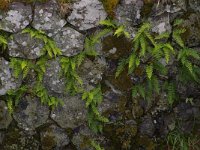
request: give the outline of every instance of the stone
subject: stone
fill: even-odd
[[[139,130],[142,135],[146,135],[150,137],[152,137],[155,131],[155,128],[152,117],[149,115],[150,116],[145,116],[142,118],[142,122],[140,126]]]
[[[11,114],[8,112],[8,109],[6,103],[4,101],[0,100],[0,129],[4,129],[8,127],[12,120]]]
[[[63,20],[59,11],[59,5],[57,1],[55,0],[51,0],[45,3],[36,3],[34,13],[33,21],[31,25],[35,28],[35,29],[44,31],[49,37],[51,37],[57,33],[66,23],[66,21],[64,19]]]
[[[61,93],[65,93],[65,78],[61,77],[60,71],[61,73],[61,68],[59,62],[59,58],[58,58],[56,59],[55,59],[47,61],[48,68],[47,66],[46,71],[45,73],[43,82],[45,86],[50,93],[53,92],[61,94]]]
[[[46,106],[42,104],[41,103],[37,97],[33,97],[30,95],[25,95],[20,101],[18,105],[13,114],[14,119],[17,121],[19,127],[27,131],[28,133],[29,131],[31,132],[35,130],[35,128],[36,128],[42,125],[47,121],[49,114],[49,110],[48,106]]]
[[[187,30],[185,34],[183,34],[183,39],[184,39],[187,46],[190,47],[195,47],[200,45],[200,17],[198,13],[191,13],[187,15],[185,19],[185,17],[183,18],[184,20],[182,24],[180,25],[183,26]]]
[[[30,37],[32,36],[28,33],[16,33],[18,34],[13,34],[13,38],[10,38],[8,42],[9,55],[13,57],[18,57],[28,59],[35,59],[39,58],[42,54],[42,52],[41,51],[44,45],[44,42],[41,40],[36,38]]]
[[[66,131],[64,129],[60,128],[55,125],[52,125],[48,127],[43,129],[40,133],[42,148],[42,149],[47,150],[55,149],[57,150],[61,149],[69,144],[69,138]]]
[[[0,67],[1,65],[0,70],[0,95],[5,95],[7,92],[8,91],[12,89],[13,89],[13,90],[18,88],[21,84],[21,79],[19,79],[21,78],[17,79],[13,77],[13,73],[10,67],[9,66],[9,62],[4,59],[5,58],[0,58]]]
[[[40,140],[35,137],[37,137],[36,135],[32,135],[28,134],[27,133],[26,131],[19,129],[15,127],[11,127],[6,133],[2,143],[3,143],[2,146],[3,144],[2,150],[39,150],[40,145],[39,141]]]
[[[84,101],[80,98],[82,97],[78,95],[77,96],[73,96],[67,95],[67,96],[60,98],[63,100],[64,104],[63,106],[59,106],[52,110],[51,114],[51,118],[55,121],[63,128],[75,128],[83,124],[87,121],[86,114],[87,111],[86,110]]]
[[[54,36],[53,37],[53,38],[56,43],[59,49],[60,47],[62,54],[62,55],[66,56],[70,57],[68,56],[73,56],[79,53],[83,50],[84,46],[84,35],[83,35],[75,30],[69,27],[65,27],[63,28]]]
[[[189,0],[189,5],[194,11],[199,12],[200,12],[200,1],[198,0]]]
[[[9,11],[1,11],[0,9],[0,29],[4,30],[5,31],[14,33],[18,32],[22,30],[28,26],[32,20],[32,10],[31,5],[26,5],[22,3],[16,2],[12,2],[10,6],[8,10]]]
[[[80,31],[81,30],[85,30],[93,28],[98,26],[99,25],[99,21],[102,20],[106,19],[106,15],[107,16],[102,3],[98,0],[92,0],[94,1],[88,0],[79,0],[75,2],[72,7],[72,12],[68,18],[67,19],[68,22],[76,27],[78,27]]]

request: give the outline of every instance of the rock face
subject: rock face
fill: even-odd
[[[47,35],[51,37],[52,36],[56,34],[66,23],[67,22],[63,19],[62,19],[59,11],[59,7],[58,3],[54,0],[51,0],[44,4],[36,3],[34,13],[35,11],[33,20],[32,25],[35,29],[44,31]]]
[[[77,54],[83,50],[84,42],[84,36],[80,33],[73,29],[69,27],[65,27],[61,29],[62,30],[58,32],[53,38],[56,43],[59,49],[60,48],[62,52],[62,55],[67,56],[72,56]]]
[[[12,72],[9,66],[9,62],[4,59],[5,58],[0,58],[0,67],[1,65],[0,70],[0,95],[5,95],[8,90],[14,89],[18,88],[21,84],[21,80],[19,79],[14,78],[12,74]]]
[[[67,18],[68,22],[75,26],[79,28],[79,30],[85,30],[98,26],[98,24],[100,20],[104,20],[106,17],[106,13],[103,7],[103,5],[100,1],[96,0],[91,1],[89,0],[79,0],[73,4],[72,9],[73,10],[69,17]]]
[[[23,3],[13,2],[10,6],[9,11],[5,12],[1,12],[1,9],[0,12],[0,29],[4,30],[5,31],[15,33],[13,32],[18,32],[26,27],[31,22],[32,18],[32,9],[30,5],[24,5]]]
[[[49,60],[47,63],[48,66],[46,72],[44,76],[44,83],[45,87],[50,91],[48,92],[63,93],[65,92],[65,79],[60,77],[60,74],[61,68],[59,64],[59,60],[58,58],[54,60]]]
[[[58,127],[54,125],[52,125],[49,127],[44,129],[40,132],[42,147],[42,149],[46,150],[57,149],[58,149],[58,150],[63,148],[63,147],[68,145],[69,143],[69,137],[68,137],[66,132],[65,130]]]
[[[30,130],[31,131],[43,124],[47,121],[49,113],[49,110],[47,106],[42,105],[38,98],[34,97],[33,97],[30,95],[25,95],[20,101],[13,115],[14,118],[17,122],[19,127],[20,127],[28,131]]]
[[[82,100],[80,96],[65,96],[67,97],[63,97],[62,99],[64,103],[64,105],[56,108],[51,112],[51,118],[55,121],[63,128],[75,128],[81,125],[87,121],[86,114],[85,104],[83,100]]]
[[[146,135],[151,137],[152,136],[153,136],[155,129],[152,118],[150,117],[152,116],[144,116],[146,117],[142,118],[142,122],[140,126],[140,132],[142,135]]]
[[[191,8],[195,11],[200,12],[200,1],[198,0],[189,0],[189,4]]]
[[[44,44],[45,43],[41,40],[36,38],[32,38],[30,34],[28,33],[16,33],[18,34],[13,34],[13,38],[10,39],[8,43],[9,55],[15,57],[19,57],[27,59],[34,59],[38,58],[42,55],[41,50],[43,48]]]
[[[0,101],[0,129],[2,129],[7,128],[10,123],[11,123],[12,119],[11,115],[9,113],[5,102],[1,100]]]

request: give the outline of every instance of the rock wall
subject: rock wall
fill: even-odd
[[[92,140],[97,141],[105,150],[130,149],[165,149],[166,143],[162,142],[170,131],[173,130],[177,120],[179,121],[181,130],[185,133],[200,133],[200,89],[199,85],[188,84],[178,89],[184,98],[193,98],[192,104],[182,101],[176,104],[171,108],[163,98],[150,105],[144,100],[134,102],[129,94],[134,80],[124,72],[117,80],[114,76],[118,60],[129,53],[132,49],[132,45],[129,39],[122,37],[116,37],[111,33],[107,34],[102,37],[99,43],[95,45],[95,50],[99,53],[98,57],[86,57],[78,70],[78,74],[83,79],[84,89],[89,90],[101,84],[104,99],[98,108],[101,113],[109,119],[109,123],[104,124],[103,133],[95,134],[89,129],[87,121],[87,110],[80,94],[70,95],[66,90],[65,86],[69,81],[59,75],[62,68],[59,62],[61,57],[72,57],[77,55],[85,50],[84,45],[87,38],[101,31],[103,27],[98,23],[102,20],[105,20],[108,16],[107,12],[104,8],[102,1],[96,0],[76,0],[66,4],[60,4],[55,0],[49,0],[48,2],[42,3],[38,2],[31,4],[16,2],[11,3],[8,10],[0,10],[0,35],[4,34],[9,36],[6,50],[0,49],[0,145],[0,149],[5,150],[71,150],[75,149],[82,150],[96,149],[91,144]],[[120,0],[114,11],[114,20],[120,24],[124,25],[133,39],[141,23],[147,21],[152,24],[152,33],[160,34],[166,31],[173,33],[173,23],[175,19],[180,18],[184,20],[182,26],[187,29],[184,39],[186,45],[200,52],[200,4],[199,0],[163,0],[159,1],[147,0]],[[40,31],[54,41],[56,45],[61,51],[62,55],[47,60],[48,66],[44,74],[43,85],[47,90],[49,95],[61,98],[64,104],[53,108],[41,103],[40,98],[34,95],[29,91],[22,96],[11,114],[8,112],[7,98],[9,90],[16,90],[23,85],[28,85],[30,88],[36,81],[36,76],[31,69],[25,79],[20,74],[20,78],[16,78],[10,61],[12,57],[36,62],[45,55],[41,52],[46,43],[42,39],[35,38],[30,34],[23,31],[28,28],[32,28]],[[66,6],[66,14],[61,14],[60,9]]]

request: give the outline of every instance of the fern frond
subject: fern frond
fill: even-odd
[[[156,40],[167,39],[169,38],[170,34],[169,32],[165,32],[163,33],[162,33],[156,36],[155,38]]]
[[[153,72],[153,64],[149,64],[151,65],[146,66],[146,73],[148,78],[151,79]]]
[[[121,59],[119,63],[118,62],[118,66],[116,70],[115,77],[116,78],[122,73],[125,68],[125,67],[127,64],[127,59],[123,58],[125,59]]]
[[[115,29],[117,25],[116,24],[115,22],[109,19],[105,20],[102,20],[98,23],[101,25],[108,26],[106,27],[111,27]]]

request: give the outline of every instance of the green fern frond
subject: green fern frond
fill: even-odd
[[[160,34],[155,37],[155,40],[168,39],[170,37],[170,33],[168,32],[164,32]]]
[[[173,24],[173,26],[177,26],[182,24],[183,23],[183,19],[176,19]]]
[[[113,28],[115,29],[117,26],[115,22],[109,19],[105,20],[102,20],[98,23],[101,25],[102,25]]]
[[[115,79],[116,78],[122,73],[125,68],[125,67],[127,64],[127,59],[124,58],[123,60],[122,58],[118,64],[115,75]]]
[[[151,79],[153,72],[153,64],[149,64],[151,65],[146,66],[146,73],[148,78]]]
[[[171,82],[167,84],[167,95],[168,103],[171,105],[174,103],[176,95],[175,90],[175,85]]]

